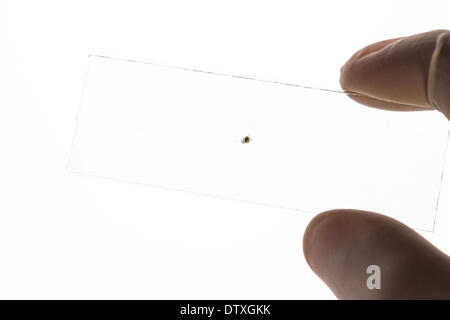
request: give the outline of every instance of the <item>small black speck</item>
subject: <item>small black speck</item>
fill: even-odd
[[[246,144],[250,143],[251,139],[250,136],[245,136],[241,141],[242,144]]]

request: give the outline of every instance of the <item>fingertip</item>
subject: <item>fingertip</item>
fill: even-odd
[[[446,43],[442,47],[442,52],[436,64],[436,83],[430,88],[435,88],[435,103],[430,103],[428,91],[430,62],[440,39],[447,39],[448,30],[435,30],[411,36],[386,40],[372,44],[356,52],[343,66],[340,73],[340,84],[343,90],[372,98],[374,100],[363,104],[377,108],[400,111],[427,110],[449,103],[448,85],[450,81],[449,66],[449,51]],[[448,117],[450,113],[444,107],[441,111]]]
[[[399,40],[403,38],[395,38],[393,39],[389,39],[373,43],[355,52],[345,63],[340,69],[340,77],[339,81],[342,89],[347,91],[356,92],[360,89],[358,86],[359,82],[365,79],[360,79],[358,75],[363,67],[364,63],[364,58],[377,52],[383,49],[394,42]]]
[[[344,238],[342,232],[344,231],[346,220],[351,219],[351,216],[361,212],[357,210],[345,209],[335,209],[326,211],[320,213],[313,218],[308,225],[305,230],[303,238],[303,253],[308,264],[314,272],[320,276],[323,272],[323,262],[328,254],[329,250],[338,245]]]
[[[303,238],[303,251],[307,262],[313,271],[333,292],[339,299],[400,299],[442,297],[450,297],[450,259],[416,232],[402,223],[384,215],[372,212],[356,210],[338,209],[323,212],[314,217],[308,225]],[[367,286],[367,267],[377,265],[383,273],[382,277],[383,281],[382,290],[370,290]],[[419,282],[411,283],[410,279],[420,279]]]
[[[331,210],[323,212],[318,214],[310,221],[305,230],[303,237],[303,252],[306,260],[312,268],[311,261],[311,257],[314,251],[314,245],[316,241],[317,236],[320,236],[320,232],[318,232],[319,227],[322,222],[327,220],[327,216],[332,212],[337,210]]]

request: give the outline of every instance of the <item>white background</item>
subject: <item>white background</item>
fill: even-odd
[[[4,1],[0,2],[0,298],[334,298],[308,268],[302,254],[301,243],[303,232],[311,216],[280,209],[171,191],[144,186],[67,174],[66,169],[88,54],[93,52],[148,60],[158,63],[229,73],[290,81],[305,85],[338,88],[339,68],[354,51],[373,41],[441,28],[450,28],[448,1],[220,1]],[[450,214],[450,190],[447,182],[443,189],[435,234],[422,234],[446,252],[450,252]]]

